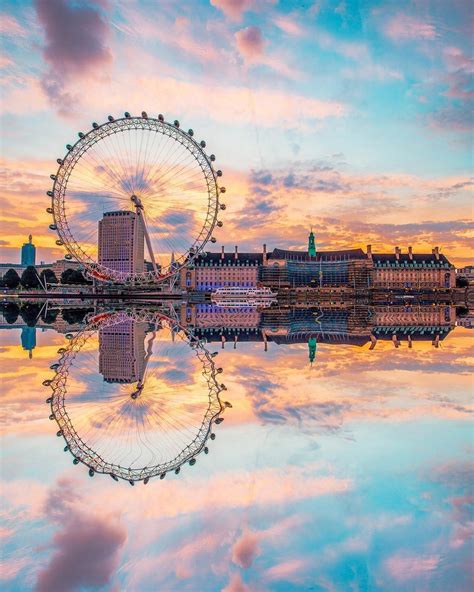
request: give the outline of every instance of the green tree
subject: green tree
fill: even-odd
[[[44,286],[45,282],[48,284],[57,284],[58,282],[57,278],[54,272],[50,269],[46,269],[41,271],[40,276],[41,281]]]
[[[17,272],[13,269],[9,269],[5,274],[3,278],[6,287],[12,289],[17,288],[20,283],[20,278]]]
[[[40,287],[40,282],[35,269],[33,266],[28,266],[24,271],[21,277],[21,284],[24,288],[28,289],[32,289]]]

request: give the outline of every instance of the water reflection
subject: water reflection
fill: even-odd
[[[106,473],[116,480],[125,479],[131,484],[157,476],[163,479],[169,471],[179,472],[184,463],[195,464],[197,455],[202,451],[208,454],[207,440],[216,438],[211,426],[223,422],[222,413],[225,407],[219,396],[224,387],[216,381],[222,369],[216,367],[211,355],[201,341],[180,326],[177,320],[157,312],[136,309],[118,312],[104,312],[90,316],[84,328],[70,338],[69,346],[58,350],[62,357],[50,367],[56,372],[54,378],[45,380],[43,384],[52,388],[52,395],[46,400],[51,406],[50,419],[56,420],[59,428],[57,435],[65,437],[65,451],[72,453],[74,465],[81,462],[89,468],[89,474]]]
[[[107,310],[52,307],[9,311],[0,321],[3,360],[1,421],[4,433],[2,470],[3,512],[0,534],[5,542],[3,581],[7,590],[73,590],[90,589],[227,591],[372,590],[387,592],[472,589],[472,336],[470,312],[447,305],[365,305],[339,302],[316,307],[256,309],[214,308],[209,304]],[[198,352],[219,353],[208,360],[225,371],[213,378],[225,381],[228,391],[217,396],[232,401],[232,409],[218,428],[216,443],[206,440],[210,455],[200,454],[195,467],[182,466],[178,476],[171,467],[162,481],[157,474],[146,487],[133,487],[100,474],[91,479],[83,463],[74,466],[56,424],[44,402],[54,391],[39,384],[63,374],[66,387],[64,401],[58,400],[58,413],[67,414],[77,435],[105,464],[122,466],[125,480],[141,469],[177,458],[199,431],[211,400]],[[31,359],[20,334],[26,326],[37,332]]]

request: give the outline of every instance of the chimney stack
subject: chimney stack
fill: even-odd
[[[225,256],[224,251],[225,251],[225,247],[223,245],[221,248],[221,260],[224,260]]]
[[[234,259],[237,260],[238,260],[238,247],[236,244],[235,249]]]
[[[396,247],[395,248],[395,252],[396,260],[398,261],[400,258],[401,250],[398,246]]]
[[[432,249],[433,256],[434,255],[437,261],[438,259],[439,261],[439,247],[437,246]]]
[[[263,265],[266,265],[267,261],[267,255],[266,244],[263,244]]]
[[[413,255],[412,246],[409,246],[408,249],[408,255],[410,260],[413,260]]]
[[[367,255],[368,259],[372,259],[372,245],[368,244],[366,248],[367,250]]]

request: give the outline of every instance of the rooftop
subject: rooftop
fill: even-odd
[[[235,265],[258,265],[262,264],[263,258],[262,253],[238,253],[236,258],[234,252],[224,252],[224,256],[222,258],[222,253],[214,253],[208,252],[205,258],[201,255],[200,255],[194,259],[194,265],[199,267],[206,266]]]
[[[443,255],[439,253],[438,258],[433,253],[425,254],[421,254],[413,253],[411,259],[408,253],[404,253],[400,254],[398,260],[394,253],[390,254],[381,254],[373,253],[372,258],[375,266],[379,267],[384,266],[390,267],[399,266],[412,266],[417,267],[421,266],[440,267],[448,267],[452,265],[447,258]]]
[[[307,251],[287,250],[276,248],[269,254],[269,259],[282,259],[296,261],[331,261],[352,260],[356,259],[361,260],[367,259],[367,255],[360,249],[337,250],[333,251],[321,251],[317,252],[315,257],[310,256]]]

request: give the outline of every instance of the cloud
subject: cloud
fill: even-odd
[[[264,41],[260,27],[252,26],[235,32],[235,37],[238,49],[245,60],[252,61],[259,58],[263,55],[264,45]]]
[[[440,561],[440,557],[436,555],[412,556],[405,554],[398,554],[389,558],[385,561],[385,565],[391,577],[400,582],[407,582],[414,579],[426,578],[437,569]]]
[[[259,543],[260,535],[250,530],[245,530],[234,545],[232,551],[232,561],[241,567],[246,569],[250,568],[255,558],[260,552]]]
[[[301,573],[309,565],[306,561],[299,559],[291,559],[293,560],[288,560],[275,565],[268,569],[264,573],[264,578],[271,581],[282,580],[296,583],[300,581]]]
[[[4,36],[11,36],[13,37],[18,36],[22,36],[22,37],[26,35],[26,31],[15,18],[14,16],[4,13],[0,15],[0,34]]]
[[[276,0],[210,0],[211,5],[222,11],[229,20],[236,22],[240,22],[244,13],[251,11],[260,11],[270,5],[275,4]]]
[[[397,42],[401,41],[416,40],[434,40],[437,36],[437,32],[434,24],[411,15],[400,13],[389,18],[383,26],[383,30],[386,36],[392,40]]]
[[[45,36],[45,44],[42,55],[51,68],[42,80],[42,86],[52,103],[58,107],[63,113],[70,110],[70,103],[74,100],[71,94],[64,90],[69,80],[79,78],[91,73],[101,73],[112,61],[112,55],[110,49],[105,45],[109,35],[109,27],[100,12],[91,6],[73,6],[65,0],[35,0],[35,5],[39,22],[43,28]]]
[[[275,25],[283,31],[289,35],[296,36],[303,36],[304,32],[303,28],[294,20],[287,16],[279,16],[274,19]]]
[[[243,582],[241,577],[239,573],[233,573],[230,578],[229,583],[223,588],[221,592],[250,592],[250,588]]]
[[[103,587],[109,584],[118,566],[119,554],[126,540],[126,529],[121,525],[117,516],[103,512],[95,514],[82,507],[82,499],[78,489],[78,483],[62,477],[50,492],[46,504],[45,511],[51,522],[59,527],[53,538],[53,554],[48,563],[39,573],[35,588],[37,592],[51,592],[69,590],[78,590],[84,587],[91,588]]]

